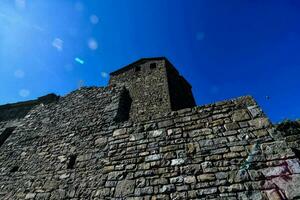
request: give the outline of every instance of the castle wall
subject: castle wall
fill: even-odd
[[[0,122],[3,121],[18,119],[20,119],[24,117],[33,107],[39,104],[44,103],[46,104],[49,103],[56,101],[60,98],[54,94],[49,94],[44,96],[43,96],[35,100],[31,100],[29,101],[11,104],[1,105],[0,108]]]
[[[135,123],[130,120],[118,123],[114,120],[117,116],[123,89],[119,87],[111,87],[105,88],[84,88],[61,98],[58,102],[47,105],[40,105],[33,108],[20,123],[13,133],[0,148],[0,199],[168,199],[292,199],[300,196],[298,189],[300,185],[300,170],[299,161],[285,143],[274,139],[277,133],[255,102],[251,97],[244,97],[208,105],[170,112],[158,115],[153,115],[151,119]]]
[[[276,124],[276,129],[281,132],[281,133],[278,138],[279,139],[284,139],[287,143],[290,148],[292,148],[292,149],[297,156],[300,157],[300,120],[292,121],[286,120],[288,121],[284,121],[277,125]]]

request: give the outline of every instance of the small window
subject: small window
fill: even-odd
[[[140,66],[136,66],[135,68],[135,72],[140,72],[141,71],[141,67]]]
[[[19,166],[15,166],[9,171],[12,173],[17,172],[19,170]]]
[[[155,69],[157,67],[156,63],[151,63],[150,65],[150,69]]]
[[[132,102],[132,98],[130,96],[129,91],[125,88],[124,87],[120,95],[119,100],[117,113],[113,121],[120,122],[128,121],[130,113],[131,106]]]
[[[300,159],[300,150],[299,150],[295,148],[291,148],[297,158]]]
[[[77,156],[78,155],[70,155],[69,157],[69,161],[67,167],[67,169],[74,169],[75,164]]]
[[[0,147],[1,147],[11,134],[12,134],[16,127],[8,127],[10,128],[6,128],[0,136]]]

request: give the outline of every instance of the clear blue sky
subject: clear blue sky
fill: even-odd
[[[0,5],[0,104],[31,99],[53,92],[60,95],[64,95],[81,86],[105,86],[109,80],[106,74],[142,57],[166,56],[179,70],[193,86],[193,91],[198,104],[200,105],[248,94],[253,95],[274,123],[287,117],[291,119],[300,118],[300,0],[159,0],[1,0]]]

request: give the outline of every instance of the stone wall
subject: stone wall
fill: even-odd
[[[294,149],[299,147],[298,132],[292,131],[285,131],[280,127],[273,126],[252,97],[248,96],[196,107],[190,85],[164,57],[154,59],[143,59],[113,73],[108,87],[96,87],[82,88],[60,98],[51,95],[32,101],[0,106],[0,199],[76,199],[127,199],[131,200],[142,199],[150,200],[165,199],[253,199],[257,200],[300,199],[300,172],[299,153]]]
[[[49,94],[44,96],[43,96],[35,100],[31,100],[29,101],[11,104],[1,105],[0,108],[0,122],[3,121],[17,119],[23,118],[33,107],[39,104],[43,103],[45,104],[53,102],[58,100],[60,98],[54,94]]]
[[[284,121],[276,125],[276,129],[281,132],[280,137],[277,139],[284,139],[287,143],[290,148],[292,148],[292,149],[296,155],[300,158],[300,120],[293,121],[287,120],[288,121]]]
[[[124,91],[123,87],[110,86],[105,88],[82,88],[48,105],[37,105],[23,119],[19,120],[16,128],[11,135],[0,148],[0,199],[7,199],[154,199],[295,199],[300,197],[300,170],[299,161],[284,140],[275,140],[278,133],[251,97],[243,97],[213,104],[154,115],[150,119],[138,122],[127,121],[115,122],[120,113],[119,109]],[[10,121],[5,121],[2,131],[8,128]]]

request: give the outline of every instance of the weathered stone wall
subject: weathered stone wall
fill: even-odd
[[[40,105],[35,107],[20,121],[18,126],[12,134],[0,148],[0,199],[7,199],[291,199],[299,197],[300,169],[299,162],[284,141],[277,141],[273,139],[276,131],[251,97],[244,97],[219,103],[186,109],[154,116],[149,120],[134,123],[130,121],[124,122],[115,122],[124,88],[118,87],[108,87],[106,88],[83,88],[63,97],[57,102],[47,105]]]
[[[43,98],[25,103],[3,106],[0,115],[0,199],[117,199],[144,199],[148,200],[165,199],[270,199],[300,199],[300,164],[297,156],[290,147],[297,145],[298,134],[285,133],[273,126],[253,99],[248,96],[213,104],[190,108],[180,109],[194,105],[191,87],[165,59],[145,59],[113,73],[108,87],[99,87],[82,88],[60,98]]]
[[[0,108],[0,122],[3,121],[18,119],[20,119],[22,118],[35,106],[42,103],[46,103],[45,104],[53,102],[59,99],[59,97],[54,94],[49,94],[44,96],[43,96],[35,100],[11,104],[1,105]]]
[[[36,195],[34,195],[36,199],[46,199],[51,196],[52,199],[57,199],[61,195],[65,196],[63,190],[73,192],[65,188],[74,185],[74,189],[79,186],[73,182],[67,183],[64,179],[65,173],[72,172],[79,184],[82,183],[86,184],[90,182],[85,178],[93,178],[84,175],[91,170],[100,167],[99,163],[94,163],[97,159],[93,156],[102,157],[104,153],[99,148],[99,143],[94,147],[94,137],[100,138],[105,142],[107,132],[103,130],[114,128],[113,119],[117,117],[117,113],[120,95],[123,89],[113,88],[110,87],[106,88],[83,88],[68,95],[68,96],[61,98],[58,102],[47,105],[42,104],[37,106],[28,113],[23,120],[19,120],[18,126],[12,134],[1,147],[0,164],[0,199],[16,199],[33,198],[31,192],[35,191]],[[77,156],[75,169],[66,170],[68,160],[71,155]],[[6,122],[3,130],[9,127],[10,122]],[[84,157],[90,155],[94,158]],[[81,190],[76,191],[81,193]]]
[[[276,129],[281,133],[279,138],[277,139],[284,139],[287,143],[290,148],[294,151],[296,155],[300,158],[300,120],[293,121],[287,120],[288,121],[284,121],[279,124],[276,125]]]

